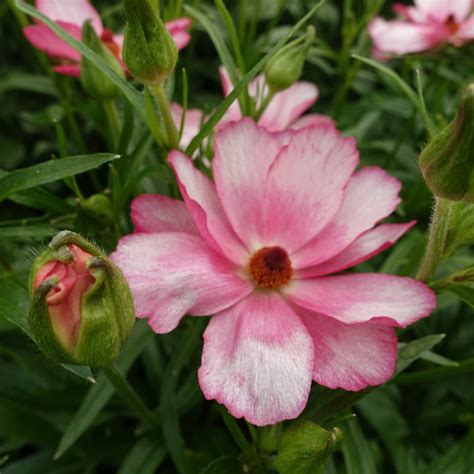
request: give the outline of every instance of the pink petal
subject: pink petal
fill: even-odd
[[[180,147],[184,149],[188,146],[191,141],[199,132],[204,119],[204,115],[202,111],[198,109],[188,109],[186,112],[185,122],[182,136],[180,142]],[[173,120],[178,130],[180,129],[183,109],[179,104],[173,102],[171,105],[171,109]]]
[[[296,278],[309,278],[339,272],[359,264],[373,257],[391,246],[417,222],[415,221],[403,224],[386,224],[378,226],[366,232],[360,236],[351,244],[341,252],[328,260],[317,265],[300,270],[296,272]]]
[[[358,391],[370,386],[380,385],[392,377],[394,373],[397,357],[397,336],[393,328],[374,323],[354,324],[345,324],[329,317],[308,311],[297,311],[313,340],[314,348],[314,360],[313,379],[318,383],[332,389],[341,388],[345,390]]]
[[[414,22],[424,22],[428,20],[425,14],[420,11],[414,7],[405,5],[400,3],[397,3],[392,6],[393,11],[405,19]]]
[[[172,34],[178,31],[186,31],[190,29],[192,24],[192,19],[188,17],[182,17],[166,22],[166,26],[169,32]]]
[[[435,294],[422,282],[410,278],[384,274],[372,273],[358,273],[293,281],[284,291],[291,301],[307,309],[333,317],[347,324],[362,323],[372,321],[387,325],[404,327],[430,314],[436,304]]]
[[[212,181],[195,168],[190,158],[178,151],[172,151],[168,158],[175,172],[182,195],[190,213],[200,233],[212,248],[226,256],[237,264],[246,264],[248,253],[234,232],[226,217],[214,185]]]
[[[303,116],[290,125],[291,130],[297,130],[309,127],[310,126],[319,126],[326,127],[331,126],[336,127],[336,122],[330,117],[325,115],[319,114],[308,114]]]
[[[415,0],[415,4],[419,11],[423,13],[427,17],[439,22],[444,22],[452,15],[456,21],[461,22],[467,17],[474,5],[473,0]]]
[[[440,43],[449,37],[450,33],[448,29],[437,23],[416,24],[395,20],[387,22],[381,18],[377,17],[370,22],[368,30],[375,48],[378,51],[385,53],[405,54],[424,51],[433,47]]]
[[[191,39],[191,35],[189,32],[183,31],[176,31],[171,34],[172,37],[175,42],[178,49],[180,50],[184,48],[189,43]]]
[[[131,208],[131,217],[135,227],[135,232],[153,233],[166,232],[184,232],[199,235],[198,231],[190,214],[184,202],[166,196],[149,194],[143,194],[132,201]]]
[[[157,234],[132,234],[122,238],[111,258],[122,270],[132,291],[138,318],[149,318],[149,324],[156,333],[165,333],[175,329],[182,317],[186,314],[201,316],[221,311],[239,301],[252,291],[251,284],[238,276],[235,266],[215,252],[199,237],[185,233],[161,233]]]
[[[372,227],[380,220],[391,214],[397,206],[400,200],[398,195],[401,187],[400,182],[378,167],[365,167],[351,177],[344,192],[342,205],[327,226],[311,241],[292,256],[292,260],[296,268],[308,267],[329,259],[343,250],[361,234]]]
[[[271,132],[276,132],[285,130],[309,108],[315,103],[319,96],[318,88],[312,83],[300,81],[295,83],[287,89],[275,95],[260,118],[259,123],[261,125]]]
[[[80,64],[67,65],[66,63],[66,65],[62,65],[54,66],[53,69],[56,73],[67,76],[79,78],[81,73]]]
[[[204,334],[204,346],[202,358],[202,365],[199,371],[199,382],[206,399],[215,399],[226,406],[232,415],[237,418],[243,417],[248,421],[258,426],[272,424],[287,419],[296,418],[305,407],[311,386],[311,372],[313,364],[313,349],[311,340],[303,324],[293,311],[277,293],[254,293],[237,304],[214,316],[211,320]]]
[[[242,115],[238,101],[239,100],[235,100],[229,107],[219,123],[221,126],[226,123],[236,121],[241,119]],[[231,93],[234,87],[226,70],[223,66],[219,66],[219,73],[222,87],[225,98]]]
[[[247,118],[227,125],[217,133],[215,141],[215,155],[213,161],[213,171],[217,190],[223,206],[230,221],[236,232],[249,249],[254,250],[262,245],[262,207],[269,169],[279,151],[278,143],[270,133],[255,124],[252,119]]]
[[[81,28],[84,23],[88,20],[90,20],[94,28],[99,35],[102,33],[103,27],[101,19],[98,13],[88,0],[36,0],[36,8],[46,16],[57,22],[61,21],[73,24]]]
[[[474,39],[474,14],[472,16],[461,24],[452,42],[456,44],[464,44],[464,43]]]
[[[23,31],[29,42],[36,48],[45,53],[52,58],[79,62],[81,57],[79,53],[61,39],[51,30],[47,26],[40,24],[36,25],[30,25],[24,28]],[[81,29],[74,25],[66,23],[62,23],[59,25],[76,39],[80,41],[81,35]]]
[[[341,138],[338,131],[331,125],[325,127],[315,126],[296,131],[293,135],[288,146],[284,148],[271,167],[263,205],[265,241],[284,247],[287,252],[293,252],[310,240],[327,225],[338,209],[343,198],[344,187],[358,162],[358,154],[353,138]]]

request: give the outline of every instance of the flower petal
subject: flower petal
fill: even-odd
[[[361,234],[374,226],[377,222],[390,214],[394,211],[400,200],[398,195],[402,184],[379,167],[365,167],[360,171],[354,174],[350,179],[345,190],[342,205],[327,226],[313,239],[291,257],[295,268],[302,268],[314,265],[335,256],[345,248]]]
[[[319,96],[319,89],[313,84],[308,82],[300,81],[294,84],[287,89],[275,95],[267,107],[259,120],[259,124],[272,132],[276,132],[285,130],[309,108],[315,103]]]
[[[288,145],[281,153],[271,167],[263,205],[263,216],[266,242],[284,247],[289,254],[309,241],[328,224],[341,204],[344,188],[358,161],[358,155],[353,138],[341,138],[338,131],[331,125],[329,126],[313,126],[294,132]]]
[[[242,264],[246,263],[248,253],[234,232],[228,221],[219,199],[214,185],[211,180],[195,168],[190,158],[178,151],[172,151],[169,155],[169,161],[175,172],[182,195],[190,213],[200,233],[212,248],[226,256],[235,263]]]
[[[333,317],[347,324],[370,322],[379,322],[386,325],[405,327],[430,314],[436,303],[436,296],[424,283],[410,278],[384,274],[372,273],[359,273],[300,280],[296,280],[285,288],[284,292],[291,301],[307,309]]]
[[[416,0],[414,1],[416,8],[427,17],[439,22],[445,22],[452,15],[457,22],[460,22],[466,18],[474,6],[472,0],[426,0]]]
[[[473,15],[461,24],[454,38],[453,43],[456,44],[463,44],[463,43],[474,39],[474,15]]]
[[[135,227],[135,232],[153,233],[166,232],[184,232],[199,235],[198,231],[190,214],[184,202],[166,196],[149,194],[143,194],[132,201],[131,208],[131,217]]]
[[[240,121],[229,124],[217,133],[215,141],[215,154],[212,164],[217,191],[227,215],[234,229],[248,248],[254,250],[262,245],[262,206],[269,169],[279,151],[279,147],[275,138],[263,128],[256,125],[252,119],[244,119]]]
[[[308,311],[297,310],[313,340],[314,348],[314,358],[313,379],[321,385],[334,389],[341,388],[345,390],[358,391],[370,386],[380,385],[392,377],[394,373],[397,357],[397,338],[394,328],[374,323],[352,324],[345,324],[329,317]]]
[[[309,127],[310,126],[331,126],[336,127],[336,122],[332,118],[326,115],[318,114],[308,114],[301,117],[293,123],[291,124],[290,128],[293,130],[297,130]]]
[[[53,69],[56,73],[67,76],[79,78],[81,73],[80,64],[75,64],[69,65],[65,64],[67,65],[58,65],[53,67]]]
[[[45,25],[39,24],[37,25],[30,25],[24,28],[23,31],[29,42],[36,48],[45,53],[52,58],[59,59],[63,59],[75,62],[79,62],[81,57],[79,53],[66,43],[64,41]],[[80,40],[81,36],[81,29],[74,25],[66,23],[62,23],[59,25],[76,39]]]
[[[435,46],[449,37],[450,33],[448,29],[437,23],[416,24],[397,20],[389,21],[376,17],[370,22],[368,30],[376,50],[380,52],[386,52],[398,54],[404,54],[424,51]]]
[[[201,316],[215,313],[235,304],[250,293],[253,288],[249,282],[239,277],[234,266],[211,249],[200,237],[184,233],[161,233],[157,234],[132,234],[122,238],[111,258],[122,270],[132,291],[138,318],[149,318],[149,324],[156,333],[165,333],[174,329],[185,314]]]
[[[314,266],[302,269],[297,271],[295,276],[298,278],[309,278],[339,272],[359,264],[371,258],[391,246],[417,222],[412,220],[411,222],[402,224],[386,224],[378,226],[366,232],[356,239],[354,242],[341,252],[328,260]]]
[[[199,132],[204,119],[204,115],[202,111],[198,109],[187,109],[186,111],[185,122],[180,142],[180,147],[184,149],[188,146],[191,141]],[[171,105],[171,111],[174,122],[178,130],[180,129],[183,110],[183,108],[178,104],[174,102]]]
[[[226,123],[236,121],[241,119],[242,115],[239,104],[238,100],[234,100],[223,116],[220,121],[217,127],[221,126]],[[224,96],[227,97],[231,93],[234,88],[233,84],[227,71],[223,66],[219,66],[219,73]]]
[[[88,0],[72,0],[67,1],[63,0],[36,0],[36,8],[46,16],[57,22],[61,21],[73,24],[81,28],[84,23],[88,20],[90,20],[94,28],[99,35],[103,32],[103,25],[99,14]]]
[[[226,406],[233,416],[237,418],[243,417],[248,421],[258,426],[272,424],[287,419],[296,418],[303,410],[307,401],[311,384],[311,372],[313,364],[313,349],[310,337],[301,321],[283,299],[276,293],[261,294],[254,293],[239,303],[216,315],[212,318],[204,334],[204,346],[202,358],[202,365],[199,371],[199,382],[206,399],[215,399]]]

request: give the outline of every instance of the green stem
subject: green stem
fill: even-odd
[[[223,406],[219,406],[225,424],[234,440],[239,447],[241,451],[245,453],[250,450],[251,446],[239,427],[237,422],[227,411]]]
[[[443,257],[446,243],[446,237],[449,229],[451,213],[453,205],[451,201],[436,197],[434,210],[430,225],[428,236],[428,241],[424,257],[418,273],[417,278],[425,282],[429,280],[433,277],[437,267]]]
[[[155,427],[160,426],[157,417],[144,403],[140,397],[127,381],[115,365],[113,365],[109,368],[104,368],[103,371],[111,384],[112,384],[117,392],[136,414],[141,418],[143,422],[150,426]]]
[[[263,100],[260,106],[256,112],[254,117],[256,121],[258,121],[271,101],[275,94],[275,92],[270,90]]]
[[[165,128],[167,135],[168,141],[167,145],[168,145],[170,149],[175,149],[179,148],[179,134],[172,117],[170,106],[167,98],[162,84],[156,84],[151,86],[150,86],[154,94],[160,109]]]
[[[108,125],[110,130],[110,134],[113,147],[113,150],[116,151],[120,137],[120,130],[121,128],[120,123],[120,119],[115,102],[114,100],[104,100],[103,105],[104,111],[107,118]]]

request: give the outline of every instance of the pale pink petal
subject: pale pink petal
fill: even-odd
[[[290,125],[291,130],[297,130],[309,127],[310,126],[321,126],[325,127],[330,126],[336,127],[336,122],[332,118],[326,115],[318,114],[307,114],[298,119]]]
[[[313,239],[306,245],[295,253],[292,258],[295,268],[304,268],[327,260],[343,250],[361,234],[374,226],[377,222],[391,214],[397,206],[400,200],[398,195],[401,187],[400,182],[378,167],[365,167],[351,177],[345,190],[342,205],[327,226]]]
[[[206,399],[215,399],[226,406],[232,415],[237,418],[243,417],[251,423],[258,426],[272,424],[288,419],[296,418],[305,407],[311,386],[311,372],[313,365],[313,349],[310,337],[301,321],[283,299],[276,293],[254,293],[234,306],[214,316],[211,320],[204,334],[204,344],[201,367],[199,371],[199,382]]]
[[[392,8],[394,12],[395,12],[404,18],[412,22],[423,22],[427,21],[426,15],[419,10],[412,6],[404,5],[405,4],[395,3]]]
[[[118,34],[113,34],[113,42],[118,46],[120,53],[120,58],[122,55],[123,46],[124,40],[124,34],[122,33]]]
[[[358,154],[353,138],[342,138],[337,130],[331,126],[315,126],[296,131],[293,135],[288,146],[284,148],[271,167],[263,203],[264,235],[266,243],[282,246],[289,252],[293,252],[310,240],[327,225],[338,209],[342,201],[346,184],[358,162]]]
[[[192,19],[188,17],[182,17],[166,22],[166,26],[169,32],[172,34],[178,31],[188,31],[191,27],[192,23]]]
[[[213,182],[207,177],[195,168],[190,158],[178,151],[172,151],[169,155],[168,159],[175,172],[181,192],[190,213],[200,233],[213,248],[227,257],[235,263],[244,264],[248,257],[248,253],[234,232],[227,218],[220,202]]]
[[[391,246],[417,222],[415,221],[403,224],[386,224],[378,226],[366,232],[359,237],[351,244],[341,252],[328,260],[314,266],[302,269],[295,272],[295,278],[309,278],[339,272],[359,264],[373,257]]]
[[[175,42],[178,49],[180,50],[184,48],[189,43],[191,39],[191,35],[189,32],[183,31],[177,31],[172,33],[172,37]]]
[[[269,169],[279,151],[278,143],[272,135],[263,128],[256,125],[252,119],[247,118],[235,123],[229,124],[217,133],[215,141],[215,155],[212,163],[217,190],[223,206],[230,221],[236,232],[249,249],[254,250],[262,245],[262,207]]]
[[[252,284],[238,276],[235,266],[213,251],[200,237],[185,233],[168,233],[146,234],[130,234],[120,240],[116,250],[111,256],[112,260],[121,268],[131,289],[138,318],[149,318],[149,324],[156,333],[165,333],[174,329],[185,314],[202,316],[218,312],[238,302],[252,291]]]
[[[29,42],[36,48],[45,53],[52,58],[57,59],[62,59],[77,62],[79,62],[81,57],[79,53],[60,38],[51,30],[47,26],[40,24],[35,25],[30,25],[24,28],[23,31]],[[61,23],[60,26],[76,39],[80,41],[81,35],[81,29],[74,25],[65,23]]]
[[[430,314],[436,303],[436,296],[424,283],[410,278],[384,274],[370,273],[361,273],[313,278],[313,279],[295,280],[285,288],[284,292],[291,301],[307,309],[333,317],[347,324],[360,323],[372,321],[392,326],[404,327]]]
[[[153,233],[166,232],[184,232],[199,235],[198,231],[190,214],[184,202],[163,195],[143,194],[133,200],[131,207],[131,218],[135,226],[135,232]]]
[[[308,82],[298,81],[287,89],[275,95],[267,107],[259,120],[259,124],[263,126],[268,130],[272,132],[276,132],[285,130],[309,108],[315,103],[319,96],[318,88],[313,84]]]
[[[462,23],[460,25],[459,29],[455,35],[453,41],[456,44],[462,44],[471,40],[474,40],[474,14],[471,17]]]
[[[368,30],[376,50],[385,53],[404,54],[424,51],[433,47],[450,37],[450,31],[442,25],[436,23],[416,24],[397,20],[389,21],[376,17],[370,22]]]
[[[53,70],[57,73],[62,75],[79,78],[81,74],[81,70],[79,62],[78,64],[69,64],[53,66]]]
[[[46,16],[57,22],[61,21],[73,24],[81,28],[84,23],[88,20],[91,21],[94,28],[99,35],[102,33],[103,27],[101,19],[98,13],[88,0],[36,0],[36,8]]]
[[[221,126],[226,123],[241,120],[242,116],[238,100],[236,99],[229,107],[224,115],[221,119],[219,123]],[[225,98],[231,93],[234,87],[228,74],[226,70],[223,66],[219,66],[219,73],[222,87]]]
[[[415,0],[415,4],[419,11],[423,13],[427,17],[439,22],[443,22],[448,20],[451,15],[456,21],[460,22],[466,18],[473,7],[474,3],[472,0]]]
[[[393,376],[397,358],[397,336],[393,328],[373,323],[354,324],[348,325],[329,317],[308,311],[296,309],[297,314],[301,317],[314,343],[314,358],[313,379],[321,385],[334,389],[341,388],[345,390],[357,391],[384,383]]]
[[[180,147],[184,149],[188,146],[191,141],[199,132],[204,119],[204,115],[202,111],[198,109],[188,109],[186,112],[184,127],[180,142]],[[178,104],[174,102],[171,105],[171,111],[174,122],[178,130],[180,129],[183,110],[183,108]]]

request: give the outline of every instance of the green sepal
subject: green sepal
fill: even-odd
[[[178,49],[171,35],[153,7],[148,0],[124,0],[124,5],[127,18],[123,49],[123,59],[129,70],[134,77],[145,84],[162,84],[172,74],[178,59]]]
[[[456,115],[453,121],[436,135],[423,150],[419,160],[420,168],[428,186],[434,195],[452,201],[460,201],[468,203],[474,203],[474,84],[470,84],[466,90],[462,98]]]
[[[81,59],[81,81],[86,92],[92,97],[97,99],[110,100],[116,98],[120,93],[116,85],[90,61],[83,56]],[[105,46],[97,34],[89,21],[87,21],[82,28],[82,42],[92,50],[112,69],[122,78],[125,79],[125,75],[121,66],[110,50]]]

